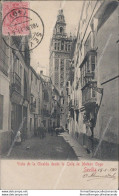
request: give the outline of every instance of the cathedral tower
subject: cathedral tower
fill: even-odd
[[[63,88],[66,84],[67,78],[69,75],[70,58],[71,52],[72,40],[72,36],[68,37],[66,31],[66,24],[64,15],[62,9],[60,9],[58,14],[56,23],[54,27],[53,34],[51,41],[50,48],[50,57],[49,74],[50,75],[53,85],[59,90],[60,94]]]

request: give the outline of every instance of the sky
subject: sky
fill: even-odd
[[[45,75],[48,75],[49,67],[49,54],[50,40],[52,37],[54,25],[55,25],[59,9],[62,8],[64,13],[65,19],[67,25],[66,28],[66,32],[67,32],[69,36],[71,31],[72,35],[77,35],[78,24],[79,22],[82,6],[82,1],[30,1],[30,8],[39,14],[43,21],[44,25],[44,36],[42,41],[37,48],[34,49],[31,53],[31,66],[39,73],[41,69]]]

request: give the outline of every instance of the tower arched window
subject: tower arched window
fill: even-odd
[[[58,50],[60,50],[60,43],[58,43],[57,51]]]
[[[62,35],[63,31],[63,27],[60,27],[60,32]]]
[[[67,52],[67,44],[65,44],[65,49]]]
[[[68,51],[70,51],[70,45],[68,45]]]
[[[61,63],[60,70],[63,71],[64,71],[64,59],[61,59]]]
[[[57,47],[57,43],[55,43],[54,48],[56,51]]]
[[[61,44],[61,50],[64,50],[64,41],[62,41]]]

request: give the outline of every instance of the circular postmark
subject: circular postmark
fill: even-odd
[[[38,13],[31,9],[30,8],[20,7],[21,8],[17,8],[13,9],[6,14],[3,19],[2,24],[2,29],[3,39],[6,45],[12,49],[23,52],[27,49],[28,51],[35,49],[41,42],[43,38],[44,34],[44,24],[41,18]]]

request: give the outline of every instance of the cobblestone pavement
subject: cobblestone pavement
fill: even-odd
[[[43,139],[38,138],[40,137],[33,137],[22,142],[22,144],[18,146],[14,146],[10,155],[8,158],[13,159],[41,159],[50,160],[78,160],[78,158],[75,153],[71,146],[64,140],[63,136],[59,135],[59,136],[54,135],[52,136],[47,133],[46,137]],[[4,156],[3,158],[5,158]]]
[[[69,145],[71,146],[75,153],[79,161],[80,160],[93,160],[94,159],[95,161],[95,158],[92,158],[92,154],[88,154],[85,148],[79,144],[76,140],[77,139],[74,139],[71,135],[66,132],[63,133],[59,136],[62,136]]]

